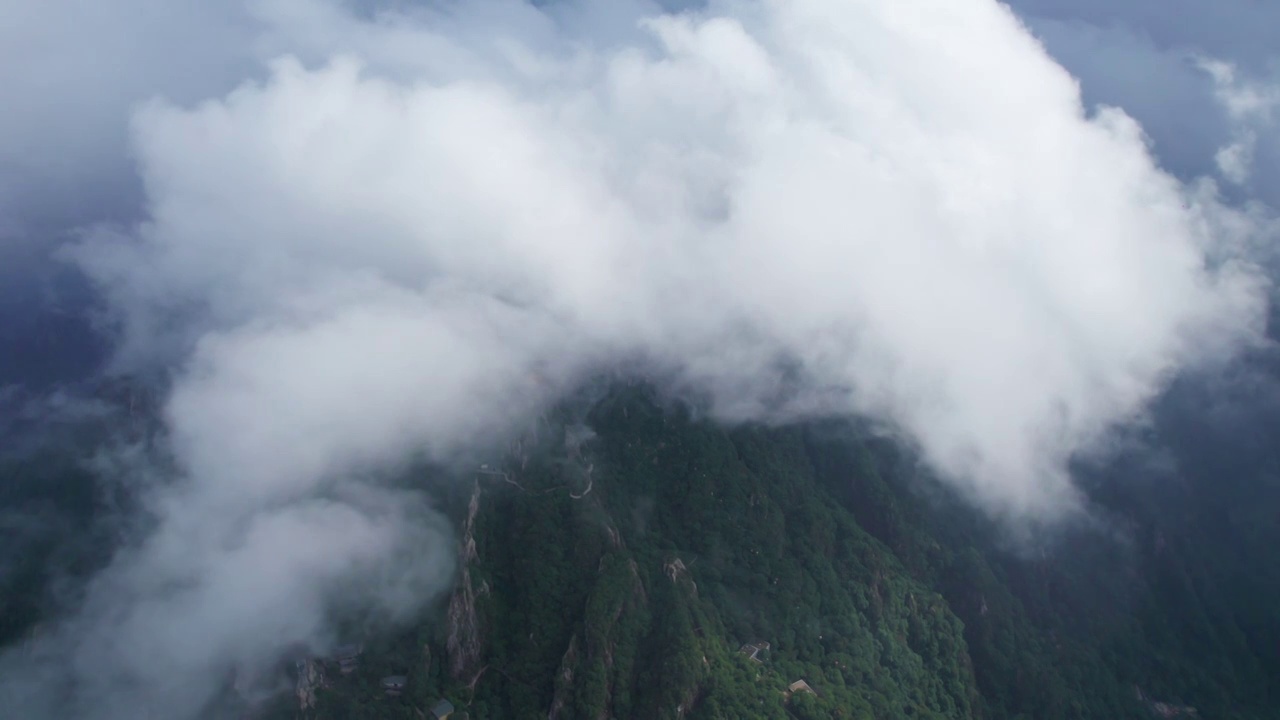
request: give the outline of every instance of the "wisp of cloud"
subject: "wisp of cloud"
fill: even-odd
[[[358,13],[324,0],[276,0],[257,7],[266,43],[285,49],[262,76],[196,105],[153,100],[133,114],[132,144],[147,197],[145,222],[91,231],[67,254],[95,281],[120,329],[117,369],[176,368],[163,414],[178,475],[148,494],[156,528],[94,579],[82,609],[36,646],[42,661],[7,674],[36,688],[22,695],[33,716],[121,718],[147,703],[173,718],[198,716],[230,671],[263,668],[293,644],[325,645],[325,599],[360,585],[378,609],[403,616],[448,582],[450,551],[441,523],[421,501],[365,480],[417,453],[444,460],[515,429],[587,374],[640,358],[702,396],[719,419],[777,421],[832,414],[869,416],[913,446],[940,477],[998,517],[1050,519],[1078,508],[1066,462],[1142,412],[1175,372],[1257,339],[1265,309],[1266,280],[1239,250],[1259,231],[1251,216],[1222,205],[1211,184],[1185,185],[1157,167],[1140,126],[1117,108],[1085,109],[1076,81],[1051,59],[1008,9],[992,0],[729,1],[678,14],[635,3],[609,11],[503,2]],[[69,674],[76,698],[61,707],[41,693],[33,668]]]

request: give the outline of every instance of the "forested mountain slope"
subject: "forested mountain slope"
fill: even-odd
[[[1273,718],[1277,615],[1261,593],[1274,578],[1231,566],[1228,544],[1170,490],[1153,506],[1144,495],[1101,494],[1095,524],[1017,540],[933,487],[893,445],[845,424],[725,428],[660,403],[646,387],[616,388],[586,412],[543,421],[502,462],[460,483],[450,506],[462,534],[457,590],[408,630],[364,632],[359,668],[345,676],[327,661],[306,662],[298,696],[282,696],[258,715],[342,718],[423,718],[442,697],[473,718],[1138,718],[1197,714],[1207,718]],[[407,677],[403,695],[387,698],[378,681],[389,674]]]

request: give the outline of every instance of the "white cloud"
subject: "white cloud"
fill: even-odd
[[[1232,183],[1243,185],[1250,179],[1259,132],[1266,133],[1273,127],[1273,111],[1280,106],[1280,80],[1273,84],[1260,81],[1239,79],[1236,66],[1220,60],[1202,59],[1200,65],[1213,79],[1216,97],[1225,110],[1233,125],[1231,141],[1216,153],[1215,160],[1223,176]]]
[[[98,232],[74,252],[123,322],[122,368],[181,360],[165,414],[182,478],[153,497],[160,527],[99,577],[81,621],[57,636],[84,663],[124,636],[144,643],[123,667],[130,680],[204,697],[216,689],[208,670],[262,657],[319,634],[326,588],[372,560],[435,544],[378,489],[351,479],[399,466],[417,450],[440,459],[509,430],[586,372],[639,356],[676,373],[727,418],[783,419],[818,413],[866,413],[895,428],[948,480],[996,515],[1049,518],[1076,508],[1065,462],[1118,424],[1134,420],[1174,372],[1255,337],[1263,308],[1262,279],[1232,252],[1255,230],[1249,216],[1226,211],[1206,186],[1185,187],[1153,163],[1142,128],[1117,109],[1084,110],[1076,81],[1050,58],[1005,7],[985,0],[725,2],[697,14],[654,16],[629,8],[605,19],[564,9],[554,18],[511,3],[476,3],[447,18],[414,11],[361,19],[321,1],[282,0],[262,6],[272,45],[298,50],[273,62],[268,78],[195,106],[155,102],[134,116],[134,142],[150,220],[126,231]],[[391,609],[440,585],[441,558],[418,584],[380,604]],[[226,642],[200,648],[176,628],[187,621]],[[305,611],[274,635],[259,631],[301,604]],[[161,590],[180,580],[195,583],[186,593]],[[782,380],[779,366],[798,369],[798,380]],[[243,579],[275,578],[260,591]],[[357,541],[328,540],[332,528]]]
[[[437,385],[464,388],[443,407],[455,413],[473,382],[453,379],[522,377],[535,363],[573,367],[637,353],[658,359],[716,390],[723,409],[758,407],[767,369],[781,355],[800,361],[814,391],[793,402],[847,412],[870,412],[898,424],[936,466],[997,508],[1015,512],[1052,510],[1069,492],[1061,470],[1068,453],[1141,410],[1169,372],[1195,357],[1201,332],[1226,325],[1248,334],[1258,309],[1255,278],[1241,266],[1207,270],[1203,254],[1216,242],[1198,221],[1200,202],[1152,164],[1139,129],[1117,110],[1086,118],[1074,82],[997,6],[978,2],[932,11],[875,5],[844,9],[813,1],[790,7],[729,7],[727,17],[662,17],[647,24],[662,49],[549,49],[533,67],[561,67],[559,74],[472,63],[456,80],[400,82],[404,58],[387,70],[346,59],[310,70],[292,59],[277,63],[271,80],[188,112],[158,105],[139,117],[137,136],[154,217],[133,244],[86,247],[86,266],[105,275],[135,330],[156,325],[156,314],[199,307],[182,328],[231,332],[251,362],[219,360],[203,347],[196,355],[214,385],[234,371],[245,401],[276,407],[325,402],[303,416],[359,415],[375,446],[392,433],[429,443],[442,430],[418,425],[405,407],[342,413],[382,396],[342,387],[367,372],[387,384],[389,398],[430,408]],[[452,307],[440,294],[479,303],[508,302],[527,334],[496,329],[490,316]],[[467,332],[414,342],[394,319]],[[383,345],[400,344],[396,366],[381,369]],[[292,352],[318,369],[296,381]],[[318,349],[347,337],[350,357]],[[135,333],[138,348],[153,347],[154,337]],[[837,400],[817,388],[844,387]],[[282,432],[308,432],[291,420]]]
[[[1249,179],[1256,140],[1256,136],[1251,132],[1245,132],[1241,133],[1232,143],[1221,148],[1215,155],[1215,162],[1224,178],[1237,185],[1244,184]]]
[[[1190,0],[1105,2],[1101,0],[1014,0],[1010,3],[1048,47],[1055,58],[1082,81],[1086,104],[1103,103],[1121,106],[1150,133],[1157,156],[1168,170],[1187,181],[1199,175],[1217,173],[1234,186],[1227,189],[1233,200],[1259,200],[1275,207],[1280,201],[1280,135],[1256,117],[1244,122],[1238,111],[1251,93],[1255,102],[1280,87],[1280,62],[1270,28],[1280,21],[1280,6],[1243,0],[1229,0],[1208,4]],[[1224,94],[1224,79],[1235,87]]]

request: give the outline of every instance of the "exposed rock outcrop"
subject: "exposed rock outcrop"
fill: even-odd
[[[320,661],[312,658],[297,661],[296,666],[298,676],[295,688],[295,692],[300,710],[304,713],[316,707],[316,691],[323,686],[324,679],[323,668]]]
[[[474,522],[479,509],[480,489],[478,482],[474,488],[468,507],[468,513],[459,547],[460,581],[449,603],[448,612],[448,632],[446,644],[451,677],[458,680],[468,679],[474,675],[479,663],[482,646],[481,628],[475,605],[477,596],[486,590],[487,586],[482,583],[478,592],[472,579],[471,566],[478,558],[474,536]]]
[[[562,717],[572,695],[575,669],[579,661],[578,640],[578,635],[574,634],[563,657],[555,678],[555,685],[556,689],[552,704],[548,714],[548,720],[557,720]]]

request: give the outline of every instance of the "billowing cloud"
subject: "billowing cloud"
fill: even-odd
[[[1232,139],[1214,155],[1222,175],[1235,184],[1245,184],[1250,178],[1259,132],[1266,132],[1272,129],[1274,112],[1280,107],[1280,81],[1274,85],[1241,79],[1233,65],[1222,61],[1204,60],[1200,65],[1214,79],[1217,95],[1233,125]]]
[[[128,209],[137,195],[127,144],[128,118],[134,104],[158,93],[182,102],[194,102],[212,92],[226,92],[254,69],[252,17],[235,3],[165,2],[161,0],[129,0],[113,7],[77,0],[63,0],[38,6],[9,2],[0,7],[0,86],[11,104],[24,110],[0,117],[0,239],[0,259],[12,259],[17,251],[41,240],[43,234],[67,230],[70,224],[134,218]]]
[[[1280,205],[1280,133],[1275,132],[1274,119],[1253,111],[1243,118],[1231,97],[1243,91],[1264,97],[1280,90],[1280,66],[1270,28],[1280,22],[1280,6],[1239,0],[1208,4],[1185,0],[1170,2],[1127,0],[1120,2],[1069,2],[1065,0],[1011,0],[1011,4],[1059,62],[1082,80],[1086,102],[1119,105],[1140,122],[1154,141],[1155,149],[1164,166],[1182,177],[1218,172],[1225,181],[1243,187],[1244,195]]]
[[[1117,425],[1133,421],[1178,369],[1226,354],[1259,335],[1266,282],[1240,250],[1256,242],[1264,212],[1225,207],[1211,182],[1184,184],[1158,167],[1141,126],[1116,107],[1085,107],[1078,84],[1004,6],[985,0],[727,2],[676,15],[638,4],[611,12],[493,2],[452,9],[357,12],[320,0],[279,0],[254,7],[262,46],[282,49],[261,76],[197,102],[156,99],[133,114],[132,143],[147,202],[143,222],[93,231],[68,254],[97,284],[121,331],[117,368],[174,368],[164,416],[177,475],[147,494],[156,526],[94,580],[80,615],[54,630],[38,649],[80,689],[61,716],[124,717],[144,699],[179,717],[196,715],[230,669],[252,667],[297,642],[324,645],[326,603],[336,586],[367,587],[376,608],[403,613],[444,584],[449,556],[430,510],[378,481],[418,453],[440,461],[503,436],[587,374],[639,359],[705,399],[722,420],[782,420],[821,414],[868,414],[914,445],[942,477],[996,516],[1053,518],[1078,506],[1065,463]],[[387,569],[414,553],[424,558],[407,580]]]
[[[1138,126],[1116,109],[1086,114],[1074,83],[999,6],[976,2],[937,15],[874,6],[837,10],[812,2],[793,8],[746,6],[700,16],[664,16],[645,21],[650,40],[622,48],[524,47],[511,37],[497,60],[459,64],[456,77],[406,80],[413,58],[361,62],[349,56],[310,68],[288,57],[275,63],[271,78],[190,110],[156,104],[137,117],[136,136],[152,217],[129,238],[100,238],[79,250],[85,267],[102,280],[126,323],[126,351],[146,354],[178,327],[215,402],[191,403],[199,411],[241,400],[255,411],[226,411],[226,425],[199,438],[244,434],[276,446],[244,419],[304,403],[293,433],[338,416],[361,417],[375,446],[399,428],[421,443],[446,430],[415,426],[414,416],[453,416],[486,385],[499,397],[539,367],[579,368],[637,354],[676,369],[713,394],[726,415],[763,414],[778,362],[797,362],[805,379],[799,395],[766,411],[867,411],[900,427],[940,469],[1004,510],[1042,510],[1062,500],[1062,462],[1092,435],[1139,412],[1167,373],[1196,357],[1202,334],[1248,333],[1257,317],[1257,278],[1241,263],[1209,264],[1226,210],[1157,169]],[[366,414],[360,404],[386,395],[393,403]]]

